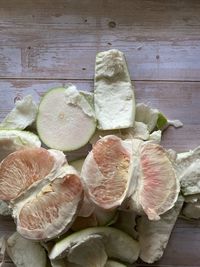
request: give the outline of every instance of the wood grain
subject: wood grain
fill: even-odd
[[[196,1],[127,1],[83,1],[80,5],[80,1],[53,1],[49,4],[45,1],[37,1],[33,3],[29,1],[21,1],[13,0],[12,5],[7,1],[1,1],[0,20],[1,33],[0,54],[0,77],[32,78],[83,79],[92,79],[94,74],[94,60],[97,52],[111,48],[120,48],[126,55],[132,79],[137,80],[179,80],[198,81],[200,75],[199,58],[200,50],[199,43],[200,21],[200,3]]]
[[[64,85],[68,83],[75,83],[80,90],[93,91],[93,83],[95,56],[97,52],[116,47],[125,53],[132,80],[135,85],[135,93],[137,102],[144,102],[159,109],[171,119],[179,119],[184,123],[184,127],[179,129],[170,128],[164,133],[162,143],[167,148],[173,148],[179,152],[194,148],[200,144],[200,63],[199,59],[200,51],[200,2],[196,0],[142,0],[122,0],[87,0],[83,1],[75,0],[36,0],[32,1],[18,0],[0,0],[0,119],[1,121],[12,108],[15,101],[30,93],[38,103],[41,96],[50,88]],[[200,221],[187,221],[179,218],[162,260],[150,266],[175,267],[200,267]],[[11,234],[15,229],[15,225],[9,217],[0,217],[0,236]],[[88,150],[87,146],[83,150],[73,153],[72,158],[84,155]],[[148,265],[139,261],[134,266],[140,267]],[[8,258],[5,267],[13,267]]]

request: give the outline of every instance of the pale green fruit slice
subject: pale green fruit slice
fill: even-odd
[[[200,219],[200,200],[197,201],[193,203],[187,203],[185,204],[183,209],[182,211],[183,215],[189,218],[194,219]]]
[[[79,243],[73,245],[73,246],[70,250],[68,257],[69,262],[75,263],[83,266],[92,267],[104,267],[107,260],[107,255],[105,251],[104,245],[102,241],[102,236],[97,234],[97,235],[94,234],[91,239],[91,236],[85,237],[83,241]]]
[[[16,267],[42,267],[46,267],[46,254],[44,249],[39,243],[28,240],[24,238],[20,235],[17,233],[15,233],[7,239],[7,250],[8,254],[12,260]]]
[[[125,265],[119,262],[111,260],[108,260],[105,265],[105,267],[127,267],[127,265]]]
[[[99,130],[97,129],[95,133],[92,137],[89,142],[92,144],[94,144],[101,138],[108,135],[115,135],[124,140],[127,139],[135,139],[148,140],[150,137],[149,130],[148,132],[147,125],[141,122],[135,122],[134,126],[131,128],[115,130]]]
[[[143,210],[147,215],[150,220],[159,220],[161,214],[172,208],[178,197],[179,192],[180,188],[179,182],[175,174],[173,166],[167,155],[165,151],[160,145],[149,142],[143,142],[140,146],[137,153],[140,160],[140,167],[138,173],[133,174],[137,177],[138,184],[137,185],[137,189],[131,197],[129,204],[129,208],[135,210],[139,212]]]
[[[142,216],[138,221],[139,240],[140,248],[140,257],[143,261],[148,263],[152,263],[160,259],[162,256],[169,240],[171,233],[180,212],[184,201],[183,197],[180,196],[174,207],[161,216],[160,220],[158,221],[150,221],[146,216]]]
[[[184,125],[178,120],[168,120],[165,116],[165,115],[161,113],[158,109],[151,108],[151,107],[143,103],[138,103],[136,106],[136,111],[135,120],[138,121],[145,123],[147,125],[149,132],[151,132],[157,128],[159,130],[163,130],[165,129],[169,126],[173,126],[176,128],[182,127]]]
[[[78,264],[72,263],[68,261],[66,260],[68,259],[56,259],[58,260],[53,260],[49,261],[51,262],[51,267],[86,267]]]
[[[32,133],[27,131],[13,130],[0,130],[0,161],[1,161],[7,156],[14,151],[23,149],[28,148],[40,147],[41,146],[41,142],[38,137],[38,136]]]
[[[94,96],[94,103],[96,116],[98,123],[98,128],[103,130],[118,129],[131,127],[134,125],[135,115],[135,100],[133,88],[125,59],[124,54],[117,49],[110,50],[98,53],[96,57],[95,75]]]
[[[85,158],[80,158],[82,159],[75,160],[70,162],[69,164],[75,168],[79,173],[81,172],[82,168]]]
[[[12,214],[12,212],[8,205],[5,201],[0,200],[0,215],[7,216]]]
[[[184,196],[184,199],[186,203],[195,203],[200,200],[200,193],[196,194],[195,194]]]
[[[0,129],[15,129],[22,130],[26,128],[26,127],[30,125],[35,121],[37,114],[38,108],[37,106],[32,99],[32,97],[31,95],[27,95],[29,96],[25,96],[22,100],[17,101],[16,104],[15,108],[10,112],[0,124]]]
[[[91,227],[93,228],[88,228],[73,234],[55,244],[49,255],[50,259],[55,259],[60,257],[61,258],[68,255],[75,245],[82,243],[85,239],[87,240],[91,237],[93,240],[93,236],[97,235],[102,237],[102,241],[105,247],[105,250],[108,256],[108,257],[115,258],[121,260],[125,262],[132,263],[136,261],[138,257],[139,253],[139,247],[138,242],[131,238],[130,236],[119,230],[111,227]]]
[[[113,135],[109,135],[102,138],[94,145],[92,150],[87,156],[83,165],[81,175],[85,191],[91,201],[96,205],[104,209],[113,209],[120,205],[126,197],[130,196],[133,190],[133,184],[136,182],[132,179],[132,174],[134,169],[132,165],[135,164],[132,155],[132,141],[124,141],[117,137]]]
[[[37,130],[39,135],[41,139],[48,147],[56,149],[63,151],[70,151],[75,150],[85,145],[89,140],[95,131],[96,127],[96,121],[94,112],[92,108],[86,99],[78,91],[74,85],[70,85],[66,88],[56,88],[49,91],[43,98],[40,103],[39,108],[37,119]]]

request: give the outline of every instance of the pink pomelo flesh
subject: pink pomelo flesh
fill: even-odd
[[[90,198],[99,206],[106,209],[112,208],[116,206],[118,201],[122,198],[127,186],[129,166],[130,164],[130,155],[123,146],[120,139],[112,136],[100,139],[93,147],[92,152],[93,157],[87,166],[85,174],[88,193]],[[92,180],[97,181],[92,184]],[[93,164],[93,160],[95,163],[95,168]],[[96,170],[94,171],[94,167]]]
[[[146,213],[150,219],[159,219],[158,215],[163,213],[172,207],[176,200],[178,196],[179,189],[176,177],[172,165],[165,152],[163,148],[160,145],[148,143],[143,145],[141,149],[140,163],[141,167],[142,176],[140,196],[140,203]]]
[[[29,201],[25,203],[19,213],[17,222],[18,228],[18,232],[25,237],[37,240],[44,239],[49,239],[54,237],[63,231],[68,229],[72,222],[76,213],[77,208],[79,203],[82,198],[82,186],[79,177],[73,174],[64,176],[63,178],[57,178],[52,182],[42,189],[40,193],[34,197]]]
[[[35,148],[33,149],[28,149],[17,151],[9,155],[1,162],[0,167],[0,199],[8,201],[14,199],[20,195],[24,191],[30,187],[33,183],[42,179],[49,174],[52,169],[54,165],[54,159],[52,155],[45,149],[41,148]]]

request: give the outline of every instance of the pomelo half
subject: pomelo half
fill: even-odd
[[[96,121],[94,112],[91,106],[81,93],[79,93],[75,86],[70,85],[66,88],[57,88],[53,89],[46,93],[40,103],[39,108],[37,119],[37,130],[39,135],[41,139],[48,147],[56,149],[63,151],[70,151],[75,150],[85,145],[89,140],[93,134],[96,128]]]
[[[112,209],[120,205],[128,194],[131,187],[131,179],[133,170],[132,163],[132,153],[131,140],[129,144],[114,135],[109,135],[99,140],[93,147],[92,151],[87,156],[83,165],[81,175],[86,193],[91,201],[101,208],[108,209]]]
[[[68,165],[63,165],[66,161],[65,156],[61,151],[51,150],[47,150],[43,148],[38,148],[34,149],[28,149],[15,152],[4,159],[0,165],[0,199],[10,201],[12,208],[12,215],[15,219],[17,226],[17,231],[23,236],[30,239],[39,240],[45,240],[53,238],[64,232],[70,227],[74,220],[78,211],[79,204],[83,197],[81,181],[79,175],[75,169]]]

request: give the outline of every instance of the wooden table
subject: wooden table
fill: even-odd
[[[171,148],[181,151],[195,148],[200,142],[200,0],[177,1],[131,0],[36,0],[32,1],[24,0],[0,0],[0,120],[12,109],[16,100],[30,93],[37,101],[46,90],[52,87],[65,85],[70,82],[76,84],[79,89],[88,90],[93,90],[93,83],[95,56],[97,52],[114,48],[122,50],[126,56],[132,80],[135,82],[135,90],[137,102],[144,102],[160,109],[170,118],[178,118],[184,123],[184,127],[177,130],[171,128],[164,134],[163,145],[167,148]],[[200,222],[187,222],[183,220],[178,220],[163,258],[160,262],[152,266],[200,266]],[[0,234],[8,234],[14,230],[14,225],[10,218],[0,217]],[[136,266],[147,266],[140,262]],[[8,262],[5,267],[14,266]]]

